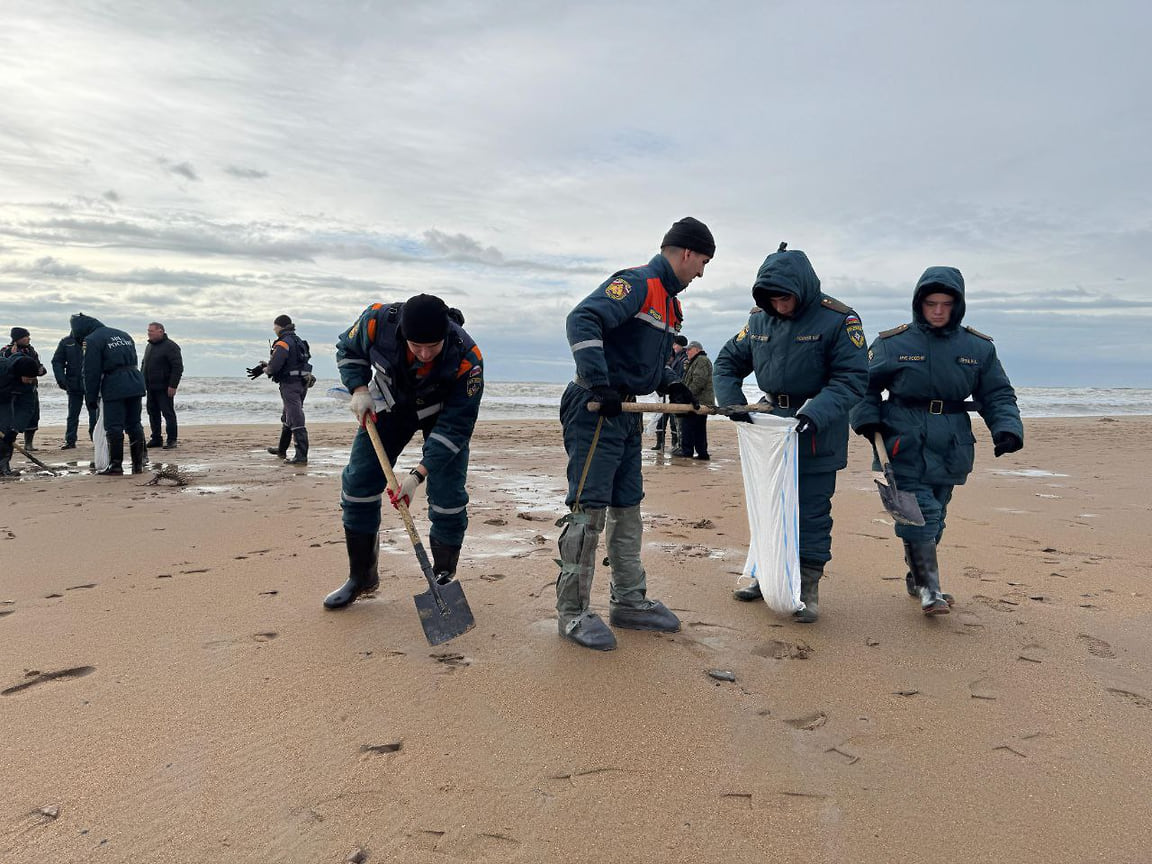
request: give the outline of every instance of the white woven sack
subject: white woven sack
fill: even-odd
[[[744,584],[750,577],[758,580],[764,600],[770,608],[784,615],[801,609],[798,543],[798,450],[795,420],[763,414],[752,414],[752,423],[736,423],[750,532],[749,552],[740,580]]]
[[[97,420],[92,434],[94,447],[94,462],[97,471],[102,471],[108,468],[110,461],[109,446],[104,426],[104,412],[103,400],[100,399]]]

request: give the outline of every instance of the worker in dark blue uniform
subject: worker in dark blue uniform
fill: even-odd
[[[903,540],[909,572],[905,578],[909,595],[920,597],[922,612],[933,615],[949,612],[951,597],[941,590],[937,552],[954,486],[963,484],[974,466],[974,439],[969,412],[978,412],[991,432],[996,457],[1022,449],[1023,429],[1014,389],[997,356],[991,337],[961,324],[965,314],[965,283],[959,270],[953,267],[928,267],[917,283],[913,298],[913,321],[881,333],[869,348],[869,381],[866,397],[851,411],[852,428],[870,441],[880,431],[900,490],[914,493],[926,523],[922,526],[896,524],[894,533]]]
[[[310,361],[310,349],[308,343],[297,335],[291,318],[285,313],[274,318],[273,327],[276,337],[271,349],[269,360],[247,370],[249,377],[254,380],[264,374],[278,385],[282,401],[281,432],[278,446],[266,451],[285,460],[285,464],[307,465],[309,444],[303,405],[308,389],[315,382]],[[291,440],[295,442],[295,453],[291,459],[287,459],[287,448]]]
[[[40,367],[39,362],[32,357],[21,353],[7,354],[0,353],[0,477],[14,476],[18,473],[11,469],[10,462],[18,435],[34,422],[36,411],[36,398],[35,389]]]
[[[775,415],[797,418],[798,459],[799,550],[802,608],[795,613],[796,621],[810,624],[818,619],[819,583],[831,554],[831,500],[835,490],[836,472],[847,465],[848,412],[862,396],[869,380],[862,322],[850,307],[821,292],[820,281],[805,253],[780,246],[759,268],[752,292],[756,305],[745,327],[724,345],[714,365],[715,392],[719,405],[744,404],[742,381],[752,371]],[[738,600],[752,600],[763,596],[758,581],[754,581],[733,594]],[[732,419],[748,421],[748,414],[735,414]]]
[[[338,340],[337,365],[343,382],[352,395],[351,409],[361,425],[375,423],[388,459],[393,465],[416,432],[422,433],[423,445],[419,462],[409,472],[398,474],[399,490],[389,490],[394,507],[401,498],[409,505],[419,488],[427,482],[430,550],[437,580],[443,584],[454,578],[468,522],[466,485],[470,443],[483,393],[483,363],[480,349],[463,328],[463,316],[434,295],[420,294],[402,303],[372,304]],[[361,427],[353,442],[349,462],[342,475],[341,502],[350,575],[344,585],[326,597],[324,605],[331,609],[346,607],[362,594],[378,588],[378,536],[386,479],[368,433]]]
[[[72,337],[83,343],[84,349],[83,371],[86,403],[90,411],[98,410],[101,399],[105,433],[109,444],[110,465],[99,474],[108,475],[123,475],[124,436],[127,432],[130,448],[132,474],[143,472],[146,454],[144,433],[140,418],[145,387],[134,342],[128,332],[108,327],[98,320],[82,313],[70,318]]]
[[[683,317],[677,295],[702,272],[716,251],[712,234],[701,221],[688,217],[675,223],[662,240],[660,252],[648,264],[616,272],[580,303],[567,316],[567,336],[576,364],[576,377],[562,396],[560,413],[567,456],[568,502],[573,511],[558,522],[564,527],[559,539],[560,571],[557,582],[557,606],[559,635],[585,647],[606,651],[617,647],[613,632],[589,607],[599,534],[605,530],[609,563],[612,571],[610,622],[620,628],[674,632],[681,626],[677,617],[661,603],[647,598],[646,574],[641,561],[642,533],[641,414],[622,414],[622,403],[653,391],[682,403],[693,402],[691,394],[666,364]],[[586,410],[589,402],[600,403],[598,414]]]
[[[51,360],[51,364],[57,386],[67,393],[68,404],[65,437],[65,441],[60,449],[64,450],[76,448],[80,412],[85,402],[82,370],[83,356],[83,345],[69,334],[60,340]],[[97,418],[96,413],[88,410],[88,430],[90,440]]]

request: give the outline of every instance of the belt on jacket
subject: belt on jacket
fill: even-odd
[[[936,399],[919,399],[893,396],[888,400],[893,403],[907,408],[925,410],[932,414],[949,414],[966,413],[979,410],[979,403],[972,401]]]
[[[800,407],[808,399],[812,397],[808,395],[784,394],[766,394],[766,397],[770,404],[777,408],[791,410]]]
[[[622,402],[635,402],[637,397],[633,394],[626,393],[610,385],[604,385],[606,389],[616,390]],[[589,391],[598,389],[584,379],[578,376],[574,376],[573,383]]]

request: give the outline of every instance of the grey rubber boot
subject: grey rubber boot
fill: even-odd
[[[750,583],[744,587],[736,589],[733,593],[733,597],[737,600],[744,602],[748,602],[762,598],[762,591],[756,578],[752,578]]]
[[[561,569],[556,582],[557,600],[558,631],[561,636],[584,647],[605,651],[616,648],[616,637],[598,615],[590,611],[590,596],[598,542],[606,521],[606,511],[603,507],[571,512],[555,523],[563,528],[558,543],[560,558],[555,560]]]
[[[302,428],[293,430],[292,435],[295,442],[295,452],[292,458],[286,460],[286,464],[307,464],[309,447],[308,434],[306,428]]]
[[[354,533],[345,528],[346,547],[349,561],[349,578],[343,585],[324,599],[324,607],[331,609],[338,609],[348,606],[358,598],[361,594],[376,590],[379,586],[378,565],[378,534],[362,534]]]
[[[905,579],[906,585],[906,590],[909,596],[918,599],[920,598],[920,590],[912,570],[911,555],[909,548],[911,541],[904,540],[905,556],[905,562],[909,569],[906,573]],[[954,596],[946,592],[941,592],[944,599],[949,607],[953,606],[955,601]]]
[[[646,598],[646,574],[641,560],[642,538],[642,519],[639,505],[633,507],[608,509],[606,532],[607,549],[612,575],[609,621],[613,626],[628,629],[674,632],[680,631],[680,620],[663,603]]]
[[[461,547],[444,544],[431,537],[429,543],[432,556],[432,562],[436,580],[441,585],[446,584],[455,578]]]
[[[800,561],[800,568],[801,579],[800,598],[805,607],[793,613],[793,618],[799,623],[815,623],[819,617],[819,593],[818,586],[823,574],[824,566],[822,562]]]
[[[286,458],[287,454],[287,449],[292,437],[292,432],[288,427],[282,426],[279,442],[278,446],[274,448],[270,447],[265,449],[267,452],[281,458]]]
[[[950,610],[939,584],[939,573],[936,544],[932,541],[910,541],[908,546],[914,578],[919,588],[922,612],[927,615],[947,614]]]

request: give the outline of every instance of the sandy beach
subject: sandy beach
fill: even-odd
[[[150,454],[180,464],[189,486],[144,486],[151,475],[99,478],[64,463],[65,455],[87,468],[91,447],[59,453],[59,429],[40,433],[38,457],[67,471],[0,482],[0,862],[670,861],[675,862],[1139,862],[1152,856],[1152,633],[1150,629],[1152,418],[1027,420],[1025,451],[996,460],[981,426],[975,473],[955,494],[940,555],[943,586],[958,598],[951,615],[925,619],[904,590],[902,552],[872,484],[868,445],[855,437],[834,501],[834,557],[821,588],[821,621],[808,627],[730,598],[749,537],[732,424],[711,421],[712,463],[684,462],[645,452],[645,557],[651,593],[677,611],[685,626],[676,636],[619,631],[619,650],[601,655],[561,641],[553,618],[557,519],[564,511],[564,456],[557,422],[481,422],[472,447],[470,527],[459,572],[478,625],[458,640],[433,648],[424,639],[411,596],[425,587],[399,517],[385,510],[379,593],[335,614],[320,604],[347,572],[337,495],[352,425],[314,426],[311,464],[291,469],[265,453],[277,426],[183,427],[179,451]],[[594,597],[606,614],[608,573],[598,568]],[[707,670],[730,671],[735,682],[713,680]]]

